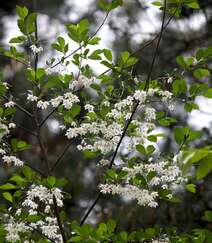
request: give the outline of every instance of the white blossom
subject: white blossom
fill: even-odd
[[[27,95],[27,100],[33,102],[37,102],[38,98],[37,96],[33,95],[34,94],[30,91]]]
[[[87,110],[89,112],[94,112],[94,106],[89,104],[86,104],[84,108],[86,109],[84,110]]]
[[[15,103],[12,101],[8,101],[10,102],[5,103],[5,107],[10,108],[15,106]]]
[[[153,108],[149,108],[148,106],[145,110],[145,120],[149,122],[151,122],[151,121],[156,119],[156,110]]]
[[[37,54],[43,51],[43,47],[39,46],[41,47],[37,47],[37,46],[33,44],[33,45],[30,46],[30,48],[34,54]]]
[[[138,90],[136,90],[134,94],[134,98],[140,102],[142,104],[146,101],[147,95],[148,94],[144,91]]]
[[[19,167],[23,166],[24,162],[23,164],[23,161],[22,161],[16,157],[14,156],[8,156],[4,155],[2,158],[4,162],[5,163],[9,165],[13,163],[14,163],[15,166],[19,166]]]
[[[43,109],[41,110],[47,109],[48,105],[49,107],[49,103],[50,102],[46,101],[39,100],[37,104],[37,107]]]

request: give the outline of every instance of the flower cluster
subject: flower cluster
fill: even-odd
[[[23,221],[19,222],[18,220],[11,216],[5,214],[6,217],[4,226],[6,231],[6,239],[10,242],[15,242],[20,241],[20,233],[24,233],[26,232],[30,234],[34,229],[41,230],[42,234],[56,242],[60,243],[62,240],[61,234],[59,232],[59,228],[57,223],[57,219],[52,215],[51,208],[53,205],[53,196],[55,197],[58,207],[63,207],[63,196],[61,190],[57,188],[49,189],[44,186],[40,185],[32,185],[26,194],[26,197],[22,203],[22,207],[17,210],[15,216],[20,216],[22,212],[27,209],[28,215],[37,215],[37,214],[41,215],[41,205],[44,209],[45,217],[35,222],[27,222]]]
[[[181,171],[179,165],[173,161],[172,163],[169,161],[160,161],[155,163],[153,162],[145,163],[141,163],[131,168],[127,167],[123,167],[121,170],[127,172],[123,185],[119,184],[100,184],[100,191],[104,194],[110,193],[111,194],[118,194],[122,196],[126,196],[130,199],[136,199],[139,205],[144,206],[155,207],[158,205],[157,200],[159,196],[158,191],[162,189],[169,189],[170,191],[172,185],[178,183],[182,183],[186,181],[186,180],[183,176]],[[144,185],[139,186],[131,185],[130,181],[138,175],[142,175],[143,178],[146,178],[147,187],[143,186]],[[172,198],[172,193],[166,195],[167,198],[170,199]]]
[[[53,204],[53,195],[56,198],[58,207],[62,207],[63,205],[63,196],[61,190],[57,188],[49,189],[44,186],[40,185],[32,185],[30,189],[30,190],[27,191],[26,199],[23,201],[22,206],[24,207],[28,207],[29,209],[29,214],[33,215],[38,213],[37,212],[36,210],[37,210],[39,206],[39,203],[43,203],[45,206],[45,212],[48,212]]]
[[[31,45],[30,48],[34,54],[37,54],[43,51],[43,47],[39,46],[41,47],[37,47],[36,45]]]
[[[79,102],[79,98],[71,92],[68,92],[63,95],[55,97],[48,101],[39,100],[37,96],[35,96],[30,90],[27,96],[27,100],[31,102],[37,102],[37,107],[43,110],[48,108],[49,105],[51,105],[55,108],[56,108],[60,105],[61,105],[66,109],[68,110],[71,109],[74,103],[78,103]]]
[[[100,184],[100,191],[104,194],[110,194],[114,195],[116,194],[127,197],[128,198],[134,200],[134,199],[137,200],[137,201],[140,206],[144,206],[155,207],[158,205],[156,201],[154,200],[158,197],[158,193],[156,192],[149,192],[148,190],[144,189],[140,189],[136,186],[130,185],[122,186],[118,184]]]
[[[14,164],[15,166],[19,166],[20,167],[24,165],[24,162],[17,158],[18,157],[12,156],[8,156],[4,155],[2,158],[4,162],[5,163],[9,165]],[[0,152],[5,153],[5,151],[3,150]]]

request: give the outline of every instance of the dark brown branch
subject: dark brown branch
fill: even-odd
[[[57,202],[55,195],[53,195],[53,199],[54,209],[57,220],[58,225],[63,239],[63,242],[65,243],[67,242],[66,239],[65,231],[64,230],[61,219],[60,218],[58,207]]]
[[[145,86],[144,90],[147,91],[149,87],[149,84],[151,76],[156,58],[158,51],[160,43],[164,29],[165,20],[166,14],[166,1],[168,0],[164,0],[164,4],[163,15],[160,33],[157,44],[154,54],[149,72],[147,77]],[[134,107],[130,117],[126,124],[121,137],[117,145],[114,153],[108,167],[109,169],[111,168],[113,164],[119,149],[125,135],[129,126],[130,125],[134,115],[136,112],[140,102],[138,101],[137,101]],[[103,194],[99,193],[95,200],[92,204],[87,211],[80,224],[81,225],[85,222],[87,218],[92,211],[95,206],[98,202],[101,197],[101,195]]]
[[[29,225],[28,225],[31,229],[35,231],[50,241],[54,243],[57,243],[55,241],[44,234],[39,230],[38,229],[33,227]]]
[[[150,40],[149,40],[143,44],[142,45],[139,49],[135,50],[134,52],[130,54],[129,58],[142,51],[149,46],[155,41],[159,38],[161,32],[159,32],[155,37]],[[175,15],[175,14],[177,11],[176,9],[172,16],[170,16],[170,17],[165,25],[164,24],[163,31],[165,31],[171,21]],[[109,72],[109,71],[113,69],[111,68],[108,69],[102,73],[101,72],[100,76],[105,74]]]
[[[65,154],[73,143],[73,141],[72,141],[68,143],[65,147],[63,151],[58,158],[55,163],[50,170],[50,172],[53,172],[58,165],[62,160]]]
[[[48,119],[57,109],[57,107],[55,108],[50,112],[49,113],[44,119],[40,122],[39,127],[42,127],[44,124]]]
[[[33,118],[33,115],[28,111],[20,105],[15,102],[14,101],[15,107],[16,107],[21,111],[27,115],[28,117]],[[5,97],[7,96],[1,95],[1,97],[3,97],[6,101],[10,101],[9,98]]]
[[[82,48],[81,44],[79,47],[72,52],[66,56],[64,57],[59,61],[50,68],[54,68],[61,63],[66,59],[70,57],[80,50]],[[95,38],[95,36],[99,31],[105,23],[109,14],[109,12],[107,12],[102,22],[95,32],[94,33],[88,40],[88,43],[94,36]]]
[[[16,124],[18,128],[22,129],[22,130],[31,135],[37,137],[37,134],[26,128],[18,124]]]

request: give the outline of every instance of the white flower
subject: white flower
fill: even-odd
[[[77,96],[70,92],[64,94],[63,105],[65,109],[71,109],[74,103],[75,103],[79,102],[79,98]]]
[[[110,162],[110,161],[106,159],[101,159],[98,164],[98,165],[103,166],[108,166]]]
[[[0,148],[0,154],[2,155],[6,154],[6,151]]]
[[[94,106],[89,104],[86,104],[84,108],[86,108],[84,109],[89,111],[87,112],[94,112]]]
[[[173,82],[173,78],[171,77],[169,77],[167,81],[167,83],[172,83]]]
[[[5,163],[10,164],[14,163],[15,166],[21,166],[19,167],[23,166],[24,162],[23,164],[23,161],[22,161],[16,157],[14,156],[8,156],[4,155],[3,158],[2,158]]]
[[[55,72],[54,71],[51,67],[48,67],[45,71],[47,75],[50,75]]]
[[[12,101],[8,101],[10,102],[5,103],[5,107],[10,108],[15,106],[15,103]]]
[[[34,54],[39,53],[43,51],[43,47],[39,46],[41,47],[37,47],[36,45],[31,45],[30,48]]]
[[[58,96],[58,97],[51,99],[50,101],[53,107],[56,107],[54,108],[58,107],[63,100],[63,97],[62,96]]]
[[[145,120],[149,122],[151,122],[151,121],[156,119],[156,110],[153,108],[148,108],[148,106],[145,110]]]
[[[31,92],[27,94],[27,100],[33,102],[37,102],[38,98],[37,96],[33,95],[34,94],[30,91]]]
[[[170,92],[166,90],[167,91],[161,91],[163,90],[159,91],[159,95],[162,96],[162,101],[166,103],[167,102],[172,98],[173,94]]]
[[[141,104],[145,102],[147,97],[147,93],[145,91],[137,90],[136,90],[134,94],[134,98],[140,102]]]
[[[16,124],[14,123],[9,123],[8,126],[10,129],[13,128],[17,127],[16,126]]]
[[[46,109],[47,109],[47,108],[49,104],[49,102],[48,101],[44,101],[40,100],[39,102],[38,100],[37,107],[43,109],[41,110]]]

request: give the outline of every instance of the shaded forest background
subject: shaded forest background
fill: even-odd
[[[157,209],[148,209],[136,206],[135,202],[130,202],[117,197],[105,197],[100,201],[87,221],[94,224],[112,218],[116,219],[120,228],[131,230],[156,224],[172,226],[176,226],[183,231],[198,227],[204,227],[205,222],[201,220],[205,210],[212,210],[212,178],[210,174],[202,181],[192,181],[197,187],[197,193],[193,194],[182,189],[178,188],[182,202],[178,204],[173,204],[162,202]],[[152,77],[163,76],[177,67],[176,56],[194,54],[197,48],[206,47],[212,43],[212,0],[201,0],[199,3],[201,8],[197,10],[183,9],[181,19],[174,19],[172,24],[165,31],[157,60]],[[78,1],[50,0],[37,0],[36,2],[24,0],[11,0],[9,1],[0,1],[0,45],[5,46],[5,38],[10,28],[14,29],[15,4],[27,6],[31,10],[35,9],[41,14],[46,26],[46,33],[43,37],[40,31],[40,36],[44,49],[43,56],[47,55],[49,40],[52,44],[59,33],[61,26],[71,21],[76,22],[83,18],[88,18],[91,23],[93,33],[105,15],[99,10],[96,1],[89,1],[88,8],[80,12],[80,8],[76,8]],[[68,200],[66,210],[71,219],[79,220],[96,195],[98,182],[101,178],[101,169],[97,165],[96,159],[85,157],[76,150],[77,140],[71,146],[56,171],[57,177],[65,177],[69,182],[66,189],[71,192],[72,198]],[[138,33],[132,33],[132,27],[138,25],[140,17],[146,15],[149,7],[146,6],[145,1],[134,0],[125,2],[124,6],[113,13],[106,23],[112,35],[108,38],[111,46],[116,54],[126,50],[133,52],[138,49],[146,41],[154,37],[158,33],[159,29],[152,33],[144,29],[139,30],[142,34],[142,40],[134,38]],[[20,64],[1,56],[0,61],[0,70],[3,75],[3,79],[12,85],[12,93],[22,104],[26,105],[22,94],[28,87]],[[57,117],[52,117],[43,129],[46,144],[48,148],[49,160],[53,163],[64,148],[68,143],[67,139],[62,135]],[[154,49],[155,41],[151,46],[135,54],[140,60],[132,71],[132,75],[137,75],[144,79],[149,69]],[[36,159],[38,158],[39,150],[35,143],[34,138],[18,127],[15,132],[17,136],[33,144],[33,149],[21,154],[23,160],[29,161],[33,166],[37,167]],[[193,146],[200,147],[212,144],[212,124],[206,127],[202,127],[204,134],[203,138]],[[171,133],[173,127],[169,126],[166,131],[169,135],[166,142],[161,145],[163,150],[175,152],[177,148]],[[188,125],[189,118],[178,103],[176,107],[175,115],[182,125]],[[16,115],[17,124],[33,130],[33,126],[23,113]],[[193,20],[194,16],[201,16],[202,22],[200,26],[193,28]],[[5,181],[12,169],[8,169],[8,175],[1,167],[0,172],[1,182]],[[159,24],[161,16],[158,10],[157,17]],[[212,110],[208,110],[208,116],[212,116]],[[175,27],[180,24],[184,30]],[[27,45],[25,50],[30,51]],[[83,0],[78,2],[88,2]]]

